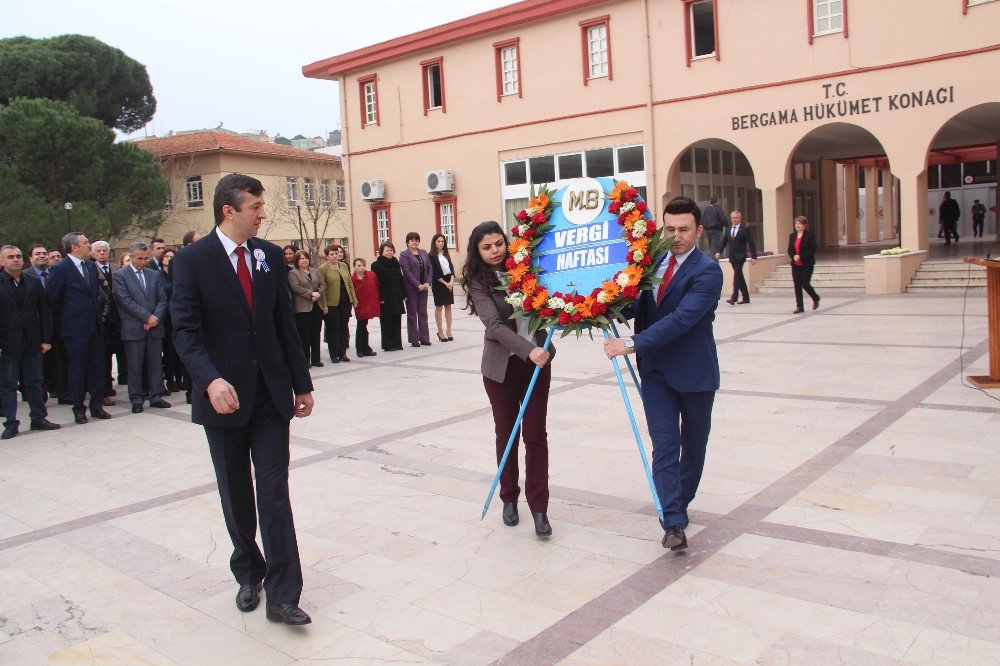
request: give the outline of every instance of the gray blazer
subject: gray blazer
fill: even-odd
[[[321,309],[326,307],[326,283],[321,273],[316,268],[309,268],[308,272],[295,268],[288,272],[288,278],[293,298],[293,312],[297,314],[310,312],[313,308],[313,302],[310,295],[317,290],[320,294],[320,298],[316,302]]]
[[[523,360],[527,360],[530,353],[536,346],[541,347],[544,343],[547,333],[541,329],[535,333],[535,345],[517,334],[516,320],[508,319],[513,312],[513,307],[504,300],[505,292],[494,290],[493,286],[481,280],[471,280],[468,286],[469,297],[473,302],[477,314],[485,326],[484,345],[481,368],[483,376],[500,383],[504,382],[509,356],[513,353]],[[554,357],[556,351],[555,346],[550,344],[549,353]]]
[[[164,281],[162,273],[146,268],[142,270],[146,285],[146,291],[143,290],[139,280],[131,266],[127,266],[112,275],[114,295],[119,305],[119,311],[121,318],[121,340],[143,340],[148,335],[154,338],[162,338],[165,334],[165,326],[162,321],[166,315],[168,305]],[[161,323],[146,332],[143,327],[152,313]]]

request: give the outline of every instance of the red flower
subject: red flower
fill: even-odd
[[[527,298],[523,301],[522,308],[525,312],[529,312],[532,311],[532,300],[529,298]]]
[[[540,224],[545,223],[547,219],[544,213],[540,212],[531,217],[531,221],[536,224]]]
[[[624,225],[626,222],[628,215],[627,213],[622,213],[618,216],[618,220],[620,224]]]
[[[524,222],[528,220],[528,215],[526,211],[522,210],[518,213],[517,213],[516,217],[520,222]]]
[[[606,313],[608,309],[606,304],[601,303],[597,302],[592,307],[592,312],[595,316],[600,315]]]
[[[534,229],[527,229],[521,236],[523,239],[528,240],[535,236],[536,232]]]
[[[583,320],[583,315],[580,313],[576,313],[578,314],[572,316],[571,318],[574,323],[577,323]]]
[[[647,204],[644,202],[637,202],[636,204],[636,208],[639,212],[644,213],[647,211]]]
[[[638,294],[638,287],[635,285],[624,287],[623,293],[624,297],[630,299],[635,299]]]
[[[639,263],[640,266],[646,267],[650,265],[652,260],[651,255],[647,253],[647,254],[644,255],[642,259]]]
[[[554,316],[555,312],[552,308],[545,307],[538,312],[541,317],[549,317]]]
[[[627,201],[633,201],[639,194],[637,190],[633,188],[629,188],[625,193],[625,197]]]
[[[654,221],[648,219],[647,224],[647,228],[646,235],[653,235],[656,231],[656,225]]]
[[[574,298],[574,304],[581,304],[585,302],[585,297],[581,295],[579,295]]]
[[[614,214],[618,214],[620,209],[620,203],[617,201],[613,201],[609,206],[609,213]]]
[[[566,326],[570,321],[571,317],[566,311],[561,311],[558,318],[559,325]]]
[[[509,270],[515,268],[517,264],[516,260],[512,257],[508,257],[505,262],[505,267]]]

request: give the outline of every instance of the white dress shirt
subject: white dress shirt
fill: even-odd
[[[85,271],[85,268],[83,264],[84,260],[79,259],[74,256],[70,254],[66,256],[71,259],[76,266],[82,277],[86,278],[88,277]]]
[[[237,267],[238,256],[235,251],[237,247],[241,247],[245,248],[244,259],[252,279],[253,275],[253,263],[250,250],[245,242],[241,244],[236,243],[222,232],[218,226],[214,229],[220,240],[233,268],[234,272],[238,272]]]
[[[690,256],[694,249],[694,246],[689,251],[682,255],[670,255],[675,256],[676,262],[674,272],[674,276],[676,274],[685,260]],[[660,264],[655,273],[656,277],[662,279],[669,266],[669,255]]]

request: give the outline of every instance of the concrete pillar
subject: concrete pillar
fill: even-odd
[[[816,234],[819,247],[836,247],[839,243],[838,181],[837,175],[838,165],[832,160],[819,160],[819,194],[820,200],[818,220],[810,220],[810,225]]]
[[[763,246],[757,250],[769,249],[777,254],[783,254],[787,248],[787,239],[794,227],[793,185],[790,179],[776,187],[767,187],[761,186],[763,205]]]
[[[879,208],[878,191],[878,176],[879,170],[873,166],[865,168],[866,192],[865,214],[866,228],[866,236],[865,240],[869,242],[876,242],[880,240],[880,219],[878,213]]]
[[[896,193],[895,178],[889,169],[881,169],[883,186],[882,206],[883,212],[882,220],[885,230],[886,237],[898,238],[896,218]]]
[[[913,175],[899,174],[901,235],[900,242],[901,246],[913,250],[925,250],[929,249],[927,176],[925,168],[918,174]]]
[[[844,209],[846,229],[846,243],[851,244],[857,244],[861,242],[860,232],[858,184],[858,174],[857,165],[847,163],[844,167]]]

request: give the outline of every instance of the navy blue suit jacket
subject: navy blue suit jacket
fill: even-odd
[[[52,315],[56,335],[62,338],[87,338],[99,332],[103,335],[104,325],[102,316],[103,304],[101,299],[100,276],[94,263],[86,260],[81,262],[89,277],[89,284],[77,268],[71,257],[66,256],[50,269],[45,291]]]
[[[665,379],[670,388],[678,392],[700,392],[717,390],[720,385],[720,373],[716,346],[713,331],[713,323],[723,283],[723,277],[720,265],[695,248],[676,271],[660,304],[656,306],[655,297],[656,290],[641,292],[635,307],[635,349],[642,366],[654,366]]]
[[[290,420],[294,413],[293,395],[311,392],[313,387],[292,312],[282,249],[272,243],[254,238],[248,241],[251,258],[259,250],[264,253],[267,270],[255,257],[253,261],[253,311],[252,315],[234,269],[215,230],[177,253],[172,263],[173,291],[169,307],[175,348],[196,387],[192,392],[192,422],[210,427],[241,427],[249,421],[253,409],[259,371],[281,416]],[[235,387],[241,408],[232,414],[220,415],[213,408],[205,392],[209,383],[221,377]]]

